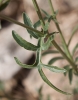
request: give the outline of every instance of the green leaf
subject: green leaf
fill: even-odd
[[[47,100],[51,100],[50,97],[50,95],[47,95]]]
[[[75,62],[78,62],[78,57],[76,57],[75,60]]]
[[[69,69],[70,65],[65,65],[64,67],[68,72],[70,68]]]
[[[59,23],[55,17],[55,15],[52,16],[51,14],[48,18],[48,20],[49,24],[52,19],[55,23]]]
[[[59,51],[55,50],[49,50],[44,52],[43,51],[42,56],[44,56],[48,54],[52,54],[59,53]]]
[[[74,48],[72,52],[72,54],[73,56],[78,47],[78,43],[77,43]]]
[[[54,57],[56,58],[52,58],[48,63],[50,65],[54,63],[55,61],[60,60],[65,58],[61,57]]]
[[[33,25],[36,30],[37,28],[37,27],[41,26],[41,23],[39,19],[34,25]],[[42,18],[44,19],[45,22],[47,19],[47,17]]]
[[[77,31],[78,29],[78,24],[77,24],[72,31],[71,37],[70,38],[68,42],[68,46],[69,46],[73,37]]]
[[[1,11],[6,8],[10,1],[11,0],[4,0],[6,1],[2,3],[2,0],[1,0],[0,5],[0,11]]]
[[[42,9],[41,10],[46,16],[47,17],[51,16],[47,13],[47,12]]]
[[[38,90],[38,93],[41,94],[42,92],[43,86],[42,84]]]
[[[58,14],[58,10],[57,10],[54,12],[56,16]]]
[[[42,64],[40,65],[48,69],[53,72],[59,73],[63,73],[67,71],[66,69],[62,68],[57,68],[59,67],[48,65]]]
[[[43,89],[43,85],[39,87],[41,88],[38,89],[38,98],[39,96],[38,100],[43,100],[42,89]]]
[[[57,16],[58,11],[57,10],[53,16],[48,14],[47,12],[42,9],[41,10],[45,15],[48,19],[48,21],[49,23],[52,19],[55,23],[59,23],[58,22],[55,18],[56,14]]]
[[[23,16],[24,24],[25,24],[33,28],[34,28],[34,27],[30,19],[25,12],[24,14],[23,12]],[[38,36],[34,33],[36,32],[30,31],[32,30],[27,29],[28,33],[35,38],[38,39]]]
[[[27,15],[26,13],[23,13],[24,24],[29,26],[33,28],[34,28],[34,27],[30,19]],[[34,32],[31,30],[27,29],[28,33],[32,36],[37,39],[40,37],[43,37],[45,35],[38,33]]]
[[[24,68],[29,68],[27,69],[36,68],[36,64],[31,65],[23,64],[17,59],[19,58],[14,57],[15,60],[18,65]]]
[[[6,88],[4,88],[4,84],[1,80],[0,83],[0,91],[2,91]]]
[[[58,12],[57,10],[53,16],[48,14],[46,11],[42,10],[42,11],[48,19],[48,21],[49,23],[52,19],[55,23],[59,23],[58,22],[55,18]]]
[[[73,71],[71,68],[69,71],[69,80],[70,84],[71,84],[73,76],[72,70]]]
[[[70,70],[69,66],[70,68],[70,65],[65,65],[63,68],[67,70],[67,72],[64,72],[64,76],[66,76],[68,71]]]
[[[37,65],[40,64],[41,58],[41,48],[39,48],[36,52],[36,63]]]
[[[17,32],[13,31],[12,32],[13,37],[18,44],[28,50],[36,51],[39,47],[32,44],[28,42],[21,37],[17,34],[15,33]]]
[[[47,31],[49,27],[49,23],[47,23],[49,22],[45,23],[43,30],[46,32]]]
[[[54,41],[54,35],[50,35],[52,36],[49,36],[46,42],[44,44],[44,39],[41,46],[42,50],[47,50],[50,46],[53,39]]]
[[[41,68],[39,66],[38,70],[40,74],[40,75],[45,83],[46,83],[52,88],[58,92],[63,93],[61,94],[71,95],[71,94],[63,91],[54,86],[48,79],[45,75]]]

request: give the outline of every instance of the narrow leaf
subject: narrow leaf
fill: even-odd
[[[72,70],[73,71],[71,68],[69,71],[69,80],[70,84],[71,84],[73,76]]]
[[[12,32],[13,37],[18,44],[28,50],[36,51],[39,47],[32,44],[28,42],[21,37],[17,34],[15,33],[17,32],[13,31]]]
[[[72,52],[72,54],[73,56],[78,47],[78,43],[77,43],[74,48]]]
[[[37,27],[41,26],[41,23],[39,19],[34,25],[34,28],[37,29]],[[45,22],[48,18],[46,17],[45,17],[43,18]]]
[[[40,37],[44,37],[44,33],[40,31],[36,30],[36,29],[24,24],[13,19],[9,17],[8,17],[5,15],[0,14],[0,18],[8,21],[21,26],[30,30],[34,31],[35,33],[40,35]]]
[[[43,30],[46,32],[47,31],[49,27],[49,23],[47,23],[49,22],[45,23]]]
[[[68,71],[70,70],[69,66],[70,68],[70,65],[65,65],[63,68],[67,70],[67,72],[64,72],[64,76],[66,76]]]
[[[50,97],[50,95],[47,95],[47,100],[51,100]]]
[[[6,0],[6,2],[3,2],[1,5],[2,0],[0,3],[0,11],[1,11],[6,8],[10,1],[11,0]]]
[[[40,86],[39,90],[38,88],[38,96],[39,98],[37,99],[42,100],[43,100],[43,97],[42,92],[43,86]]]
[[[48,20],[49,24],[52,19],[55,23],[59,23],[55,18],[56,15],[52,15],[54,16],[50,15],[48,18]]]
[[[48,63],[50,65],[57,61],[58,60],[65,59],[62,57],[54,57],[56,58],[52,58]]]
[[[33,28],[34,28],[34,27],[30,19],[27,15],[26,13],[23,13],[24,24],[25,24]],[[28,33],[32,36],[37,39],[40,37],[43,37],[45,35],[38,33],[34,32],[31,30],[27,29]]]
[[[24,24],[25,24],[33,28],[34,28],[34,27],[30,19],[25,12],[24,14],[23,12],[23,16]],[[28,33],[32,36],[37,39],[39,37],[34,33],[36,32],[30,31],[32,30],[27,29]]]
[[[45,75],[41,68],[38,68],[38,70],[40,74],[40,75],[45,83],[46,83],[52,88],[58,92],[63,93],[61,94],[71,95],[71,94],[63,91],[54,86],[48,79]]]
[[[51,16],[47,13],[47,12],[42,9],[41,10],[46,16],[47,17]]]
[[[48,54],[52,54],[59,53],[59,51],[55,50],[49,50],[44,52],[43,51],[42,56],[44,56]]]
[[[78,29],[78,24],[77,24],[72,31],[71,37],[70,38],[68,42],[68,46],[69,46],[73,37]]]
[[[3,91],[4,91],[4,84],[1,80],[0,82],[0,92]]]
[[[58,10],[57,10],[54,12],[56,16],[58,14]]]
[[[76,57],[75,60],[75,62],[78,62],[78,57]]]
[[[67,71],[66,69],[62,68],[57,68],[59,67],[48,65],[42,64],[40,65],[48,69],[53,72],[59,73],[63,73]]]
[[[48,19],[48,21],[49,23],[52,19],[55,23],[59,23],[58,22],[55,18],[55,16],[56,16],[58,12],[56,11],[54,15],[53,16],[48,14],[47,12],[42,9],[42,11]]]
[[[53,16],[48,14],[46,11],[42,10],[42,11],[48,19],[48,21],[49,23],[52,19],[55,23],[59,23],[58,22],[55,18],[58,12],[57,10]]]
[[[14,57],[15,60],[18,65],[24,68],[29,68],[27,69],[35,68],[37,66],[35,64],[31,65],[23,64],[17,59],[19,58]]]
[[[36,52],[36,64],[38,65],[40,63],[41,59],[41,48],[39,48]]]
[[[49,37],[45,43],[44,44],[44,40],[43,39],[42,46],[42,48],[41,46],[42,50],[47,50],[50,46],[52,42],[53,38],[54,40],[54,35],[53,35],[49,36]]]

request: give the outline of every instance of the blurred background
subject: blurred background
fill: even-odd
[[[66,78],[63,74],[59,74],[53,73],[46,69],[44,69],[44,71],[46,75],[53,84],[59,88],[65,91],[74,93],[74,95],[70,96],[68,96],[61,94],[57,92],[51,88],[45,83],[43,81],[39,75],[37,69],[33,69],[31,70],[27,69],[23,69],[19,66],[16,63],[14,59],[15,56],[19,58],[23,63],[29,64],[33,64],[35,60],[35,53],[30,51],[28,51],[19,46],[15,41],[12,36],[12,30],[14,30],[18,33],[25,39],[28,41],[34,43],[32,44],[37,44],[37,40],[33,38],[34,39],[30,39],[30,37],[25,28],[22,27],[8,22],[2,19],[0,19],[1,20],[2,28],[0,31],[0,100],[42,100],[78,100],[78,93],[77,95],[78,87],[78,82],[77,77],[73,77],[73,81],[71,85],[70,86],[69,81],[67,75]],[[58,13],[57,18],[62,31],[63,31],[63,34],[66,40],[67,43],[69,39],[73,29],[78,23],[78,0],[52,0],[53,4],[55,10],[58,10]],[[33,6],[32,0],[11,0],[9,4],[6,8],[0,12],[0,14],[8,15],[7,16],[12,18],[23,23],[22,13],[25,12],[28,14],[33,23],[35,23],[38,19],[38,17]],[[39,7],[43,9],[49,13],[51,12],[48,4],[48,0],[37,0]],[[74,36],[70,46],[70,50],[71,52],[76,43],[78,43],[78,32],[76,32],[75,36]],[[57,56],[56,54],[52,54],[54,55],[49,55],[42,57],[42,62],[46,64],[51,58]],[[61,61],[61,60],[53,64],[61,67],[66,64],[66,61]],[[50,32],[56,31],[56,28],[53,22],[51,22],[49,29]],[[58,34],[55,38],[58,43],[61,44],[61,41],[59,36]],[[43,99],[41,99],[39,98],[43,96]],[[50,97],[51,99],[48,98]]]

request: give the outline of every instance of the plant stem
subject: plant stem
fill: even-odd
[[[42,27],[44,27],[45,23],[41,14],[40,10],[36,1],[37,0],[32,0],[36,11],[40,20]]]
[[[61,30],[58,23],[55,22],[55,24],[61,36],[62,41],[65,49],[66,51],[67,56],[73,61],[73,59],[68,48],[64,38]],[[49,2],[50,7],[52,15],[56,14],[55,13],[51,0],[48,0]],[[57,21],[56,15],[55,18]]]
[[[56,48],[63,56],[65,59],[66,57],[66,59],[74,69],[77,73],[77,67],[68,57],[62,50],[54,40],[53,39],[52,43]]]
[[[74,69],[77,73],[77,66],[72,62],[74,61],[70,61],[72,60],[67,57],[67,56],[61,49],[54,40],[52,42],[53,44],[56,48],[66,59]],[[36,1],[37,0],[32,0],[37,13],[40,20],[41,20],[41,24],[43,28],[45,24],[45,23],[42,17],[40,10]],[[58,25],[58,29],[60,30],[61,34],[63,33],[61,31],[58,24],[55,25]],[[54,12],[53,5],[52,7],[52,8]],[[66,41],[64,40],[63,40],[64,42]],[[63,35],[62,36],[63,38]],[[68,50],[68,49],[67,48],[67,50]]]
[[[43,34],[43,33],[37,30],[26,25],[13,19],[8,17],[5,15],[0,14],[0,18],[8,21],[21,26],[28,29],[38,33]]]

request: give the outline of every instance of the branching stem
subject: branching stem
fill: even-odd
[[[64,38],[61,30],[58,23],[55,22],[55,24],[61,36],[62,41],[65,49],[68,57],[73,61],[73,59],[67,46],[66,42]],[[55,13],[51,0],[48,0],[49,2],[50,7],[52,15],[56,14]],[[56,15],[55,18],[57,21]]]
[[[0,14],[0,18],[8,21],[21,26],[28,29],[38,33],[43,34],[43,33],[37,30],[26,25],[13,19],[8,17],[5,15]]]
[[[53,44],[56,48],[64,57],[64,58],[68,59],[67,60],[70,64],[75,70],[77,73],[77,67],[74,63],[73,60],[68,57],[62,50],[54,40],[52,42]],[[37,13],[39,18],[41,21],[42,27],[44,27],[45,23],[42,16],[38,5],[36,1],[37,0],[32,0]],[[62,39],[63,42],[67,50],[69,55],[71,56],[69,51],[66,45],[66,43],[63,36],[59,26],[60,25],[56,24],[57,28],[59,31],[61,35]],[[51,10],[52,8],[52,13],[54,13],[54,9],[52,5],[52,3],[50,3],[51,8],[52,6]],[[50,1],[52,0],[48,0]]]

